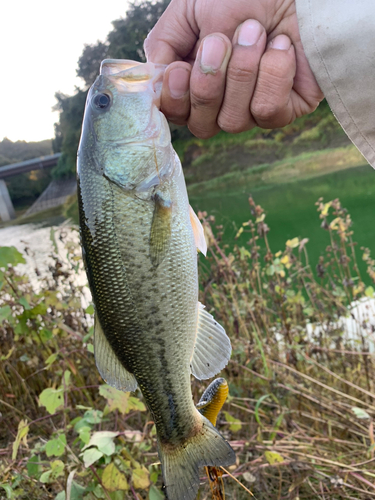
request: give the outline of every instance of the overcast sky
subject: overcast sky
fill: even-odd
[[[85,43],[95,43],[98,39],[104,41],[112,27],[111,21],[125,16],[128,0],[109,0],[105,2],[99,2],[84,0],[64,0],[59,2],[51,0],[22,0],[18,1],[4,1],[1,10],[0,47],[0,96],[1,101],[0,116],[0,141],[6,136],[13,141],[20,140],[37,141],[54,137],[53,125],[58,119],[58,114],[52,112],[51,108],[55,103],[54,95],[57,90],[72,95],[75,85],[80,86],[82,81],[76,77],[77,62]]]

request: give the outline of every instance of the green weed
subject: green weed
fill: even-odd
[[[250,198],[248,219],[243,223],[230,247],[222,243],[222,226],[216,227],[214,217],[200,213],[209,246],[209,257],[200,262],[200,299],[223,325],[231,338],[233,349],[232,359],[222,375],[228,380],[231,395],[217,426],[235,449],[238,461],[228,470],[252,492],[256,499],[368,499],[374,496],[375,411],[374,366],[370,352],[374,344],[371,315],[356,318],[356,331],[349,335],[346,323],[353,301],[370,306],[374,299],[374,288],[365,284],[359,272],[357,258],[366,262],[368,278],[375,283],[375,264],[368,249],[358,249],[353,241],[351,217],[337,200],[316,202],[322,230],[329,236],[329,246],[323,250],[315,275],[309,263],[307,238],[290,237],[281,251],[274,253],[270,247],[266,212]],[[162,483],[156,447],[155,429],[140,394],[122,393],[103,383],[96,370],[93,353],[92,306],[82,307],[85,287],[76,286],[76,276],[82,266],[79,248],[65,236],[66,260],[54,255],[50,276],[40,279],[38,292],[34,290],[28,278],[18,271],[17,265],[24,263],[24,256],[13,247],[0,247],[0,391],[1,395],[0,470],[0,490],[6,499],[77,500],[163,499]],[[228,476],[225,480],[227,497],[240,500],[250,496]],[[207,384],[192,379],[193,397],[197,402]],[[200,498],[207,498],[209,488],[206,482],[201,489]]]

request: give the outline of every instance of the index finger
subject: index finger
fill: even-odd
[[[186,2],[172,2],[169,5],[147,37],[144,43],[144,50],[146,55],[147,61],[155,63],[165,64],[169,64],[175,61],[184,59],[193,49],[199,36],[199,30],[196,26],[196,33],[188,19]]]

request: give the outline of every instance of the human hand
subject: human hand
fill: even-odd
[[[170,121],[180,125],[187,124],[193,134],[201,138],[211,137],[221,130],[236,133],[258,126],[265,128],[279,128],[292,122],[296,118],[313,111],[322,99],[323,95],[310,68],[301,43],[294,0],[173,0],[168,7],[145,41],[145,50],[148,60],[157,63],[169,64],[164,79],[161,100],[161,109]]]

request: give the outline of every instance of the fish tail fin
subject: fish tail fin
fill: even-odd
[[[212,425],[205,417],[201,417],[203,422],[201,430],[194,436],[187,439],[186,442],[176,449],[172,449],[159,443],[159,454],[162,466],[164,483],[168,500],[195,500],[199,486],[199,467],[204,466],[226,466],[234,463],[236,458],[233,450],[229,444]]]

